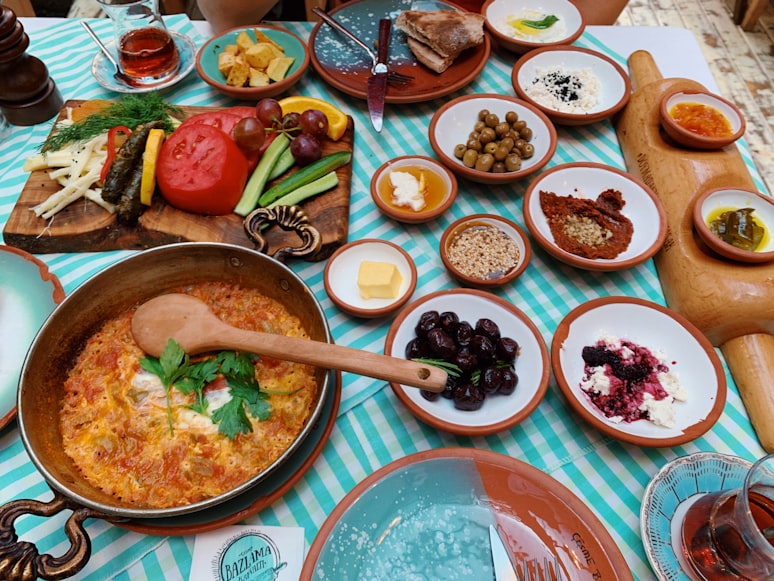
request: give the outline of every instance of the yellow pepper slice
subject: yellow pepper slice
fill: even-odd
[[[156,168],[159,152],[166,135],[163,129],[150,129],[143,155],[143,166],[141,180],[141,194],[140,198],[143,205],[150,206],[156,186]]]

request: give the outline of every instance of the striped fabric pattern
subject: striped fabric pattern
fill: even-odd
[[[667,449],[641,449],[613,440],[577,420],[552,381],[546,398],[529,418],[509,431],[486,437],[466,438],[442,433],[419,422],[400,403],[385,382],[344,374],[342,400],[337,422],[322,455],[299,483],[279,501],[250,519],[251,524],[303,526],[308,545],[335,504],[364,477],[393,460],[418,451],[447,446],[464,446],[491,449],[525,461],[553,476],[585,501],[601,519],[623,552],[636,579],[655,579],[643,550],[639,528],[639,511],[644,488],[660,467],[673,458],[700,450],[721,452],[752,459],[763,455],[731,377],[726,370],[730,388],[725,412],[713,430],[689,445]],[[524,227],[521,202],[527,183],[487,188],[461,180],[457,204],[435,223],[408,226],[384,219],[369,198],[370,177],[386,159],[411,153],[433,155],[426,133],[430,118],[444,99],[411,105],[387,105],[384,130],[378,138],[371,129],[366,104],[326,86],[311,70],[292,92],[327,99],[352,115],[356,129],[349,239],[380,238],[399,243],[415,260],[420,280],[414,298],[455,285],[445,272],[437,251],[442,230],[455,219],[472,213],[489,212],[505,215]],[[557,323],[575,306],[598,296],[629,295],[665,304],[653,261],[621,273],[583,272],[559,263],[536,247],[530,267],[515,284],[494,292],[522,309],[535,322],[548,346]],[[94,546],[90,562],[76,578],[90,581],[113,578],[124,580],[187,579],[191,564],[194,537],[156,537],[130,532],[97,519],[86,524]],[[31,35],[30,53],[44,60],[65,99],[116,98],[98,86],[89,72],[95,49],[78,22],[71,19]],[[325,294],[322,277],[324,263],[294,263],[289,265],[307,282],[324,307],[336,343],[381,353],[389,320],[357,320],[340,312]],[[50,122],[29,128],[12,128],[0,144],[0,225],[5,223],[27,178],[21,163],[34,152],[51,129]],[[52,494],[28,458],[14,423],[0,433],[0,503],[19,498],[50,499]],[[559,129],[560,147],[548,166],[581,159],[626,168],[610,121],[586,127]],[[119,251],[99,253],[41,255],[69,293],[98,271],[131,253]],[[69,546],[62,531],[64,515],[47,520],[25,518],[17,522],[18,535],[35,542],[43,553],[62,554]],[[195,72],[165,95],[172,103],[183,105],[229,106],[236,103],[200,82]],[[493,52],[484,72],[460,93],[514,93],[510,85],[511,64]],[[169,28],[191,36],[199,47],[205,41],[184,15],[169,17]],[[611,52],[588,32],[576,43],[609,54],[625,67],[625,60]],[[89,20],[99,36],[110,39],[113,30],[106,18]],[[757,186],[765,189],[743,141],[740,146]],[[311,23],[288,23],[288,28],[307,38]]]

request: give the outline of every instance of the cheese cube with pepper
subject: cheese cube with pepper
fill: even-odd
[[[378,298],[386,298],[391,299],[397,297],[403,280],[402,276],[398,269],[394,264],[386,262],[362,261],[360,264],[357,282],[361,297],[365,299]]]

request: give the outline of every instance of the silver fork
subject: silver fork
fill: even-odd
[[[521,580],[526,581],[563,581],[562,571],[556,556],[551,559],[544,557],[542,565],[535,559],[524,559],[521,565],[517,567],[517,572]]]
[[[368,46],[345,27],[333,18],[326,12],[319,7],[315,7],[311,10],[316,14],[327,24],[351,40],[355,43],[368,54],[372,61],[372,72],[374,72],[378,62],[377,55]],[[414,77],[392,70],[388,70],[387,77],[389,83],[396,85],[403,85],[413,81]]]

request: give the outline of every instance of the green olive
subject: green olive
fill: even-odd
[[[512,128],[516,131],[519,132],[527,126],[526,121],[523,120],[519,120],[511,124]]]
[[[527,159],[531,158],[534,154],[535,150],[534,146],[530,143],[526,143],[521,150],[522,156],[523,159]]]
[[[487,127],[494,128],[499,123],[499,119],[497,115],[492,113],[488,113],[485,118],[484,121],[487,126]]]
[[[472,168],[476,165],[476,162],[479,156],[478,150],[471,149],[467,149],[464,154],[462,160],[463,164],[467,167]]]
[[[518,171],[521,167],[522,160],[519,156],[514,154],[510,154],[505,160],[505,165],[506,171],[511,172]]]
[[[514,144],[515,140],[510,137],[504,137],[500,142],[500,146],[507,148],[510,151],[514,146]]]
[[[489,172],[492,168],[495,160],[493,156],[489,154],[483,154],[478,157],[475,163],[475,169],[479,171]]]
[[[459,144],[455,146],[454,151],[454,156],[459,159],[462,159],[467,148],[464,144]]]
[[[492,173],[505,173],[505,166],[504,162],[500,161],[496,161],[493,165],[492,169]]]
[[[503,161],[510,153],[510,149],[501,143],[496,149],[493,154],[496,161]]]
[[[476,131],[474,131],[469,134],[468,139],[479,140],[480,136],[480,132]]]
[[[470,150],[473,150],[477,152],[480,152],[483,148],[481,140],[477,140],[469,139],[466,144],[466,148]]]
[[[483,109],[479,111],[478,116],[478,120],[483,122],[489,114],[489,110],[487,109]]]
[[[527,143],[527,141],[521,138],[514,142],[514,144],[512,150],[516,150],[516,151],[520,152],[524,149],[523,148]]]
[[[529,141],[532,139],[533,135],[533,130],[529,127],[524,127],[524,128],[520,130],[520,135],[524,140]]]
[[[483,130],[482,130],[480,135],[479,140],[482,144],[485,144],[494,141],[496,138],[496,133],[491,127],[487,127]]]
[[[481,119],[474,124],[474,128],[473,128],[475,132],[479,132],[485,127],[487,126],[485,124]]]
[[[504,122],[500,122],[494,129],[497,136],[501,138],[508,134],[510,127],[508,123]]]
[[[509,111],[506,113],[505,120],[510,124],[512,124],[518,121],[518,114],[514,111]]]
[[[497,142],[493,141],[484,145],[483,152],[488,154],[495,155],[495,152],[500,148]]]

